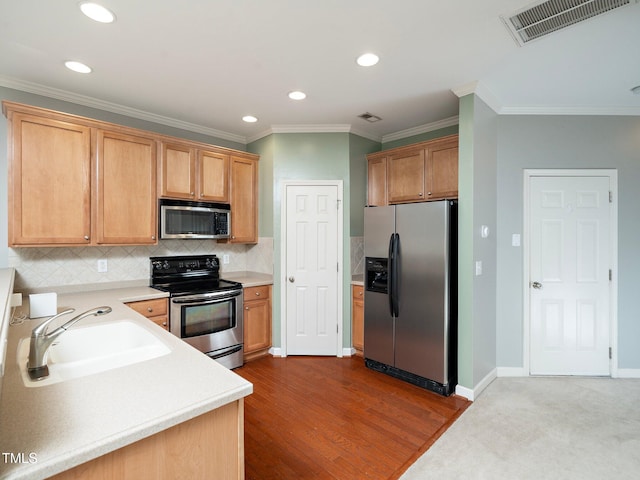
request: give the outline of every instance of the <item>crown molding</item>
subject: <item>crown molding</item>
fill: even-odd
[[[454,116],[442,120],[404,130],[386,135],[382,136],[382,143],[385,143],[421,134],[437,130],[459,124],[459,116]]]
[[[87,96],[82,95],[67,91],[5,76],[0,75],[0,86],[22,91],[98,109],[176,128],[219,138],[243,144],[247,143],[246,137],[218,130],[156,114]]]
[[[273,134],[294,133],[298,134],[303,133],[351,133],[377,142],[381,142],[381,137],[370,134],[370,133],[355,129],[349,124],[306,124],[301,125],[289,124],[283,124],[281,125],[273,125],[268,129],[254,136],[247,138],[247,143],[251,143],[265,137]]]
[[[606,107],[584,106],[511,106],[503,107],[498,113],[501,115],[544,115],[587,116],[640,116],[640,106],[614,106]]]

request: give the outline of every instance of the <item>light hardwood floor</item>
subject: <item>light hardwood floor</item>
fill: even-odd
[[[459,396],[444,397],[366,368],[362,358],[308,357],[294,357],[280,358],[266,357],[248,363],[234,371],[254,384],[254,393],[245,399],[245,456],[247,480],[291,479],[338,480],[365,479],[397,479],[456,419],[471,403]]]

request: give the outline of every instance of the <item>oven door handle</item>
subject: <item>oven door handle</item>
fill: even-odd
[[[213,352],[207,354],[210,358],[215,359],[222,358],[222,357],[230,355],[239,351],[242,349],[242,345],[236,345],[224,349],[220,351],[217,351],[212,355]]]
[[[241,291],[230,292],[216,292],[209,294],[205,295],[182,297],[172,297],[170,302],[177,304],[206,304],[219,303],[220,301],[229,299],[240,296],[243,292]]]

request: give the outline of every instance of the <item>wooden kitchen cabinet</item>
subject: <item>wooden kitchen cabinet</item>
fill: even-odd
[[[101,130],[97,130],[97,175],[94,204],[97,210],[95,214],[95,243],[100,244],[155,244],[157,225],[156,164],[156,142],[150,138]]]
[[[245,478],[244,459],[244,399],[240,399],[161,431],[51,477],[50,480],[93,480],[116,479],[203,479],[240,480]]]
[[[91,127],[77,124],[57,115],[36,116],[30,113],[17,112],[3,104],[9,125],[9,209],[9,246],[52,245],[86,245],[91,242]]]
[[[458,134],[375,153],[367,155],[368,163],[368,206],[380,206],[391,204],[419,202],[452,198],[458,198]]]
[[[271,287],[271,285],[260,286],[244,288],[244,362],[267,355],[272,343]]]
[[[388,155],[387,159],[388,203],[400,203],[420,201],[425,201],[425,151],[422,149],[402,151]]]
[[[183,142],[162,141],[161,146],[160,171],[160,195],[167,198],[186,199],[196,201],[203,201],[229,203],[229,166],[230,160],[228,154],[200,148],[199,144]]]
[[[363,356],[364,344],[364,287],[359,285],[352,285],[352,345],[355,350],[355,354],[359,356]]]
[[[368,184],[368,195],[367,206],[384,206],[388,205],[387,194],[387,159],[385,155],[381,157],[371,158],[368,162],[368,176],[367,180]]]
[[[142,301],[130,302],[126,303],[126,305],[168,331],[170,328],[168,317],[168,300],[164,297],[159,299],[143,300]]]
[[[232,156],[231,161],[230,176],[231,192],[230,196],[231,218],[231,243],[257,243],[258,239],[258,163],[256,158]]]
[[[435,141],[430,143],[426,150],[426,188],[428,199],[434,199],[457,198],[458,194],[458,136],[454,138],[449,138],[442,140]]]
[[[3,101],[3,110],[9,121],[9,246],[135,245],[156,243],[156,143],[153,138],[144,136],[133,130],[114,126],[113,130],[102,128],[105,124],[80,117]]]

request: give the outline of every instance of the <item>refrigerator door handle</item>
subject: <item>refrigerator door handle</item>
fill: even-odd
[[[391,234],[389,241],[388,256],[388,290],[387,294],[388,294],[389,307],[390,315],[393,316],[394,314],[393,288],[394,281],[393,272],[393,264],[394,260],[393,253],[394,234]]]
[[[390,287],[392,302],[392,314],[395,318],[399,316],[399,268],[400,264],[399,251],[399,233],[392,234],[392,256],[393,260],[390,267],[391,271],[390,278],[392,279]]]

